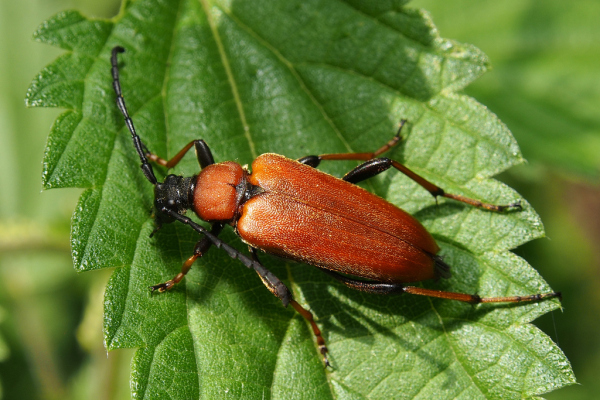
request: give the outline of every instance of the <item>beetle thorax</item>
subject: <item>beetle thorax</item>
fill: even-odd
[[[237,219],[238,209],[245,197],[247,189],[247,172],[238,164],[234,162],[222,162],[224,163],[213,164],[203,169],[197,177],[195,187],[193,198],[193,209],[200,218],[206,221],[217,221],[230,222]]]

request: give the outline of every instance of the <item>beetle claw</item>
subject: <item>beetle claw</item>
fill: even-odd
[[[168,290],[172,287],[174,286],[174,284],[171,280],[167,282],[151,286],[148,288],[152,291],[151,292],[159,291],[157,292],[162,293]]]

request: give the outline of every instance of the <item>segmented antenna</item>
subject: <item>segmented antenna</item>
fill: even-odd
[[[146,153],[149,153],[147,149],[136,132],[132,120],[129,115],[123,96],[119,79],[118,65],[118,61],[117,57],[118,53],[122,53],[126,50],[121,46],[117,46],[112,49],[111,63],[112,67],[111,69],[113,81],[113,88],[117,97],[116,98],[116,104],[124,117],[126,125],[131,134],[135,148],[140,158],[142,171],[146,177],[153,185],[157,185],[157,180],[154,174],[152,166],[147,160]]]

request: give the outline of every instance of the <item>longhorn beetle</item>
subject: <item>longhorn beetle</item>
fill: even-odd
[[[447,192],[413,172],[399,162],[379,156],[398,143],[405,120],[401,122],[398,132],[391,140],[374,152],[312,155],[295,161],[280,155],[269,153],[261,155],[252,162],[251,172],[233,161],[215,163],[209,147],[203,139],[191,141],[169,161],[150,153],[137,134],[125,104],[120,84],[117,55],[125,51],[119,45],[112,50],[111,69],[117,105],[131,134],[145,177],[154,185],[156,230],[163,224],[178,221],[189,226],[203,236],[195,245],[193,253],[184,263],[180,272],[170,280],[150,287],[152,291],[165,292],[182,280],[196,260],[201,257],[214,245],[256,272],[269,291],[283,302],[285,308],[289,304],[310,323],[325,364],[329,365],[325,342],[311,313],[294,300],[288,288],[258,261],[257,250],[316,266],[350,288],[376,294],[407,293],[473,303],[534,301],[561,296],[559,292],[519,296],[483,298],[477,295],[426,289],[405,284],[439,277],[450,278],[450,268],[437,254],[440,249],[433,238],[415,218],[387,201],[363,189],[355,184],[391,168],[397,169],[426,189],[435,197],[442,196],[488,210],[501,212],[507,209],[522,209],[519,203],[497,206]],[[149,160],[168,168],[174,167],[193,146],[202,171],[191,177],[168,175],[163,182],[158,183]],[[322,160],[358,160],[364,162],[339,179],[316,169]],[[252,250],[249,258],[217,237],[227,223]],[[191,208],[199,218],[212,224],[209,231],[185,215]]]

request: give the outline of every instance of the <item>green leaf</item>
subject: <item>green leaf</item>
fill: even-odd
[[[424,283],[426,287],[492,296],[541,293],[552,291],[533,268],[507,250],[544,234],[539,217],[516,192],[489,177],[523,161],[509,130],[483,106],[457,91],[486,71],[488,59],[476,48],[440,38],[426,12],[404,8],[403,3],[379,5],[358,1],[252,1],[217,2],[139,0],[125,4],[115,21],[90,21],[73,12],[59,15],[43,25],[36,37],[70,50],[41,73],[28,92],[29,105],[67,107],[52,129],[44,162],[45,187],[86,187],[73,217],[72,244],[75,268],[82,271],[116,266],[105,295],[105,340],[107,349],[139,347],[132,364],[132,391],[139,398],[415,398],[530,398],[574,382],[569,363],[553,342],[528,322],[560,305],[557,301],[505,306],[456,304],[450,301],[406,296],[376,296],[349,290],[314,268],[263,255],[263,264],[288,284],[297,300],[315,314],[329,347],[333,369],[324,369],[308,324],[270,294],[254,273],[215,248],[207,253],[176,288],[165,294],[151,295],[147,286],[173,278],[192,251],[199,235],[179,224],[166,225],[152,237],[152,188],[139,169],[139,160],[114,102],[109,61],[111,47],[121,44],[127,51],[120,57],[122,89],[137,129],[148,149],[168,159],[192,139],[205,138],[217,161],[232,160],[248,164],[261,152],[276,152],[294,158],[310,154],[374,150],[392,137],[401,118],[409,119],[401,145],[388,154],[451,192],[498,204],[522,201],[524,211],[498,214],[443,200],[438,201],[399,172],[388,172],[368,182],[368,188],[414,214],[433,233],[454,273],[450,280]],[[174,170],[190,176],[199,170],[195,158],[189,154]],[[322,169],[339,176],[357,163],[329,162]],[[245,247],[230,229],[220,236],[242,251]]]
[[[595,22],[600,15],[600,3],[593,0],[578,1],[576,5],[557,0],[523,2],[519,0],[495,1],[465,0],[447,2],[419,0],[418,4],[426,6],[439,20],[440,29],[455,37],[472,42],[484,49],[493,61],[495,71],[468,88],[468,92],[496,112],[511,128],[528,162],[539,163],[590,178],[596,183],[600,173],[600,117],[597,111],[600,101],[600,84],[596,78],[598,68],[597,55],[600,51],[600,30]]]

